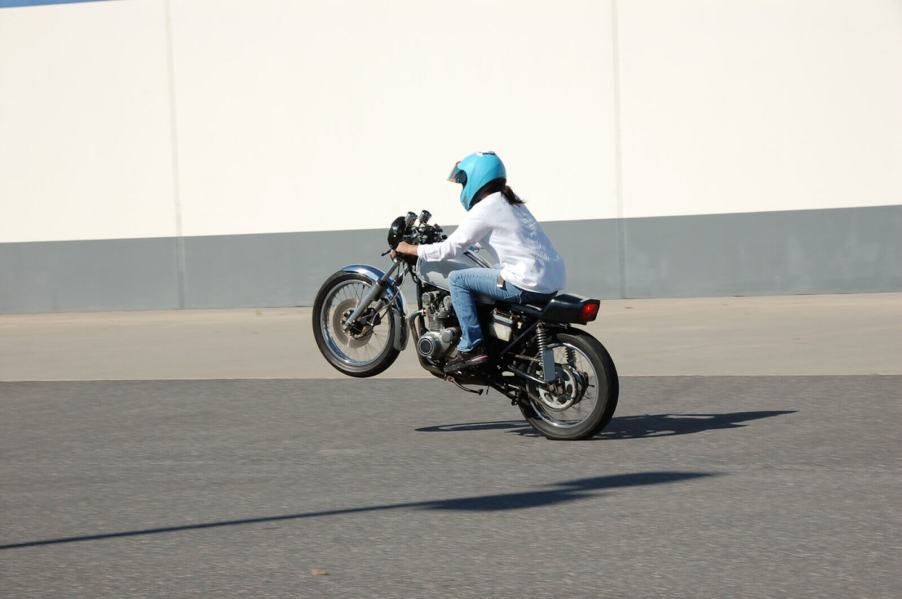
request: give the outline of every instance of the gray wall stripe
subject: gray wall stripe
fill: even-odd
[[[169,309],[179,307],[175,253],[176,243],[174,238],[14,243],[0,244],[0,313],[15,313],[141,309]]]
[[[750,295],[902,291],[902,206],[763,213],[550,222],[543,225],[567,262],[569,291],[603,298]],[[310,305],[322,280],[344,264],[363,262],[385,267],[389,261],[378,254],[385,249],[385,229],[372,230],[184,237],[184,298],[179,298],[178,238],[16,243],[0,244],[0,313],[98,310],[277,306]],[[625,282],[621,273],[618,231],[623,230]]]
[[[752,295],[887,291],[902,290],[902,206],[697,216],[663,217],[626,220],[627,297]]]

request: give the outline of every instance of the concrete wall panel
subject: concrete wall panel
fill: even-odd
[[[160,0],[132,0],[0,9],[0,226],[0,242],[171,236],[177,233],[172,191],[172,155],[164,9]]]
[[[66,241],[0,244],[0,313],[66,312],[135,309],[167,309],[180,307],[175,237],[146,239]]]
[[[628,219],[620,223],[615,219],[583,220],[546,223],[544,227],[568,263],[568,291],[604,298],[789,294],[902,290],[902,206],[824,210]],[[184,271],[178,272],[177,239],[127,240],[0,244],[0,312],[26,312],[179,307],[179,279],[184,281],[184,306],[190,308],[310,305],[324,279],[347,263],[368,263],[387,269],[389,259],[378,257],[385,247],[385,229],[370,230],[196,237],[184,239]],[[625,255],[618,253],[618,228],[623,228]],[[409,303],[416,301],[409,286],[405,292]]]
[[[900,204],[902,198],[902,8],[899,0],[764,0],[717,2],[706,0],[631,0],[618,3],[624,215],[630,217],[810,209]]]
[[[495,149],[506,159],[511,182],[552,235],[568,262],[571,290],[605,297],[899,290],[902,180],[902,6],[897,0],[818,0],[713,2],[706,0],[564,0],[553,5],[537,0],[461,0],[452,9],[437,0],[133,0],[1,9],[0,23],[0,311],[309,304],[323,277],[346,262],[378,261],[386,220],[409,209],[430,208],[443,226],[460,222],[456,187],[443,180],[454,160],[475,149]]]
[[[172,10],[184,229],[187,235],[359,229],[374,228],[373,216],[400,213],[414,206],[449,206],[447,212],[432,208],[442,223],[455,224],[463,214],[454,204],[459,190],[444,180],[456,160],[475,150],[495,150],[509,163],[511,183],[527,197],[540,220],[616,217],[615,197],[610,3],[591,0],[564,0],[551,9],[543,0],[491,1],[463,0],[452,5],[436,0],[399,0],[296,2],[289,0],[173,0]]]
[[[858,291],[894,291],[902,289],[902,206],[867,208],[629,219],[624,222],[626,246],[626,297],[668,297],[830,293]]]
[[[367,263],[386,269],[390,264],[388,257],[379,258],[379,254],[386,249],[385,230],[347,231],[224,236],[203,236],[186,239],[186,307],[237,307],[311,305],[319,287],[328,276],[346,264]]]
[[[385,230],[368,230],[225,236],[203,236],[186,239],[186,307],[234,307],[310,305],[323,281],[342,266],[355,263],[372,264],[384,270],[390,267],[389,259],[378,255],[386,249]],[[610,220],[546,222],[545,229],[558,246],[568,265],[569,289],[583,294],[610,297],[618,297],[620,289],[615,220]],[[404,290],[407,301],[415,304],[414,286],[406,283]]]

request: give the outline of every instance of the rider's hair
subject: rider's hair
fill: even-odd
[[[503,195],[507,202],[512,205],[522,204],[526,203],[512,189],[507,183],[505,178],[497,178],[484,185],[475,195],[470,205],[472,207],[487,196],[499,192]]]

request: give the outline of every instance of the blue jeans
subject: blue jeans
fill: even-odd
[[[480,295],[508,303],[520,303],[539,302],[551,298],[555,293],[537,293],[523,290],[506,281],[501,289],[496,285],[501,270],[483,268],[472,268],[453,271],[448,278],[452,302],[461,327],[461,338],[457,349],[462,352],[470,352],[482,343],[483,338],[476,310],[476,297]]]

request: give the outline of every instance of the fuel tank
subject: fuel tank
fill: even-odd
[[[448,277],[452,271],[470,268],[498,268],[498,258],[490,247],[476,245],[469,248],[461,255],[454,258],[436,262],[427,262],[419,260],[416,268],[418,276],[424,281],[440,289],[449,290]]]

